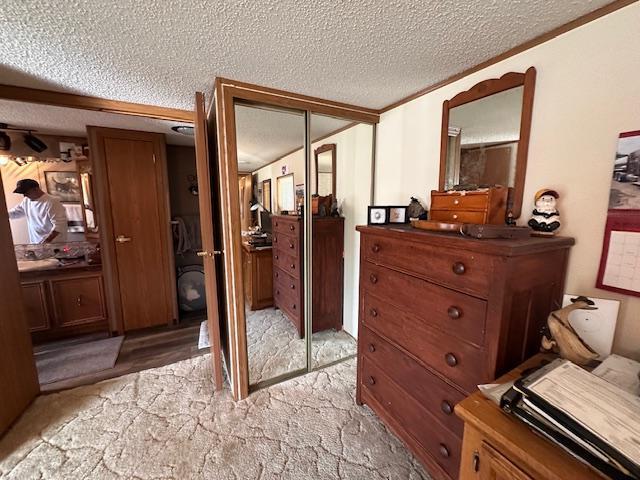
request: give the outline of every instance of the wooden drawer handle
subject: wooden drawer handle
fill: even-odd
[[[276,295],[280,295],[280,291],[278,288],[276,291]]]
[[[275,272],[275,277],[278,278],[279,278],[279,273],[277,272]]]
[[[371,308],[370,311],[370,315],[375,318],[376,317],[378,316],[378,313],[376,309],[375,308]]]
[[[459,200],[458,199],[454,199],[454,202],[453,200],[454,205],[458,205],[459,204]]]
[[[291,269],[295,269],[295,264],[291,264],[290,267]]]
[[[79,295],[76,300],[77,307],[78,306],[82,306],[82,295]]]
[[[456,357],[453,353],[447,353],[445,356],[445,360],[448,366],[453,367],[457,366],[458,362],[457,358]]]
[[[369,375],[368,380],[369,385],[375,385],[376,381],[374,377]]]
[[[449,458],[450,454],[449,450],[446,445],[441,443],[439,446],[439,451],[440,455],[444,458]]]
[[[294,248],[294,244],[290,242],[289,243],[289,248],[292,249]]]
[[[370,277],[370,281],[372,284],[376,284],[378,280],[377,276],[373,274],[371,274]]]
[[[479,470],[480,457],[478,451],[474,451],[472,459],[472,467],[474,472],[478,472]]]
[[[294,310],[296,310],[297,309],[296,304],[292,304],[293,311]]]
[[[290,227],[289,227],[291,231],[294,231],[295,230],[295,226],[294,225],[290,225]]]
[[[369,344],[368,348],[369,352],[374,353],[376,350],[375,345],[373,344]]]
[[[443,400],[441,404],[441,409],[445,414],[450,415],[453,413],[453,407],[448,401],[444,400]]]
[[[458,319],[462,316],[462,312],[459,308],[454,306],[450,306],[447,311],[449,318],[454,319]]]
[[[276,255],[273,257],[277,260],[280,258],[278,257],[280,256]]]
[[[274,243],[277,243],[278,242],[278,238],[279,237],[275,236],[273,238]]]
[[[279,222],[276,221],[275,224],[276,227],[279,226]]]
[[[291,284],[290,287],[293,291],[295,288],[295,284]]]
[[[380,246],[378,244],[374,244],[371,249],[374,253],[378,253],[380,250]]]
[[[464,274],[466,270],[466,266],[461,262],[455,262],[452,267],[453,272],[458,275],[462,275]]]

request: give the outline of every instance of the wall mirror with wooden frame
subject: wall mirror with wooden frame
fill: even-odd
[[[332,195],[336,193],[336,144],[323,144],[314,150],[315,183],[315,194],[322,196]]]
[[[497,79],[486,80],[444,102],[442,121],[439,190],[469,189],[501,185],[509,188],[506,217],[514,219],[520,217],[526,170],[536,72],[532,66],[524,73],[510,72]]]

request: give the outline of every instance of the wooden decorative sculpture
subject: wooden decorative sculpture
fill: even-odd
[[[557,353],[563,358],[569,360],[578,365],[584,366],[588,365],[599,357],[598,353],[583,341],[571,325],[569,321],[569,316],[572,311],[580,309],[593,310],[597,308],[592,306],[595,303],[582,295],[574,300],[572,304],[558,310],[551,312],[547,321],[548,330],[542,338],[542,349],[546,351],[552,350]]]

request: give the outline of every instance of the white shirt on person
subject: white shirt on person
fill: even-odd
[[[68,221],[65,209],[60,200],[44,192],[38,199],[34,200],[25,197],[20,204],[9,210],[9,215],[10,219],[16,219],[26,217],[28,229],[29,239],[31,244],[41,244],[54,230],[59,233],[53,240],[55,243],[66,242],[67,236]]]

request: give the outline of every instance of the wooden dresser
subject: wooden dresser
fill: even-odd
[[[569,250],[574,241],[570,238],[532,238],[520,240],[476,240],[455,235],[424,232],[405,227],[357,227],[361,234],[360,293],[358,353],[357,403],[368,405],[407,445],[422,462],[434,478],[458,478],[463,423],[452,414],[455,405],[476,389],[477,384],[489,382],[538,351],[541,328],[549,312],[560,305]]]
[[[455,412],[464,422],[464,436],[461,459],[460,480],[563,480],[570,479],[593,480],[602,478],[597,472],[577,460],[549,441],[534,433],[522,422],[502,412],[497,405],[477,391],[456,406]],[[505,383],[519,377],[524,370],[539,366],[543,360],[552,360],[552,355],[538,354],[499,379],[496,383]]]
[[[250,310],[259,310],[273,305],[273,270],[272,266],[273,260],[272,247],[267,247],[257,248],[248,244],[243,241],[242,248],[243,276],[245,297],[249,305]]]
[[[313,233],[313,293],[312,318],[313,332],[323,331],[333,328],[339,331],[342,327],[344,226],[344,218],[322,217],[314,217],[312,225]],[[281,309],[295,326],[301,338],[304,337],[304,306],[303,255],[304,251],[303,238],[303,224],[300,216],[272,216],[273,240],[273,295],[275,306]]]

